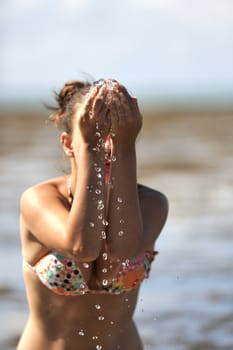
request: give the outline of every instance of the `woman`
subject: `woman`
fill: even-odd
[[[57,96],[58,107],[52,118],[58,127],[62,127],[61,141],[65,154],[69,157],[71,164],[71,171],[70,175],[48,180],[25,191],[21,199],[21,238],[24,263],[23,268],[30,313],[26,326],[18,346],[17,350],[115,350],[142,350],[142,343],[132,319],[141,282],[147,277],[155,254],[153,250],[154,244],[167,218],[168,206],[165,196],[159,192],[137,184],[135,142],[142,125],[142,118],[135,97],[131,97],[123,86],[113,80],[101,80],[93,84],[76,81],[69,81]]]

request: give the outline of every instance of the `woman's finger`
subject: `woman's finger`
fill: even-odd
[[[84,107],[84,114],[90,116],[90,118],[93,114],[92,110],[94,101],[99,91],[99,86],[98,88],[97,86],[93,88],[88,96],[87,100]]]
[[[102,86],[99,91],[95,99],[94,100],[92,109],[92,113],[96,115],[98,115],[105,104],[106,106],[106,99],[108,91],[107,90],[105,86]]]

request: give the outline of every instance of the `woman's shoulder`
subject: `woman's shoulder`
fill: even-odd
[[[62,177],[52,178],[34,185],[28,188],[22,193],[20,201],[21,203],[21,208],[24,204],[28,205],[29,203],[33,203],[34,205],[39,204],[44,201],[53,200],[51,199],[57,198],[61,199],[65,197],[64,188],[65,178],[63,175]]]
[[[143,185],[139,184],[138,186],[139,200],[141,209],[144,231],[145,239],[148,247],[153,245],[156,240],[160,234],[165,223],[167,219],[169,207],[168,200],[165,194],[159,191]]]
[[[138,190],[139,198],[140,200],[144,200],[149,202],[153,202],[157,206],[159,206],[165,210],[168,210],[168,199],[165,194],[157,190],[151,188],[147,186],[140,184],[138,184]]]

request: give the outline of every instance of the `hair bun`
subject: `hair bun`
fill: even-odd
[[[64,110],[72,98],[76,93],[80,92],[89,85],[88,83],[81,81],[73,80],[69,80],[71,81],[67,81],[63,88],[61,90],[59,94],[56,93],[56,98],[59,108],[60,106],[61,111],[65,111]]]
[[[49,116],[49,120],[53,121],[58,128],[62,128],[66,132],[70,133],[72,129],[72,119],[74,110],[74,106],[76,102],[81,102],[83,97],[89,90],[91,86],[91,83],[83,81],[73,80],[68,80],[58,94],[56,91],[55,94],[55,98],[57,102],[57,107],[53,107],[47,106],[49,109],[55,111]]]

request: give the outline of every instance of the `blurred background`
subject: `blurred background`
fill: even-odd
[[[21,257],[19,233],[19,201],[21,193],[29,186],[46,179],[63,173],[66,167],[59,143],[59,133],[47,123],[48,111],[43,107],[44,103],[53,104],[53,90],[59,90],[68,79],[115,78],[125,85],[133,95],[137,95],[144,118],[144,127],[137,145],[139,181],[166,194],[170,203],[169,218],[156,246],[160,253],[153,266],[150,279],[143,284],[135,316],[146,350],[233,350],[233,275],[232,271],[233,175],[233,2],[229,0],[120,0],[116,2],[83,0],[2,0],[0,7],[0,170],[0,295],[1,321],[0,350],[13,350],[24,325],[28,311],[21,269]]]

